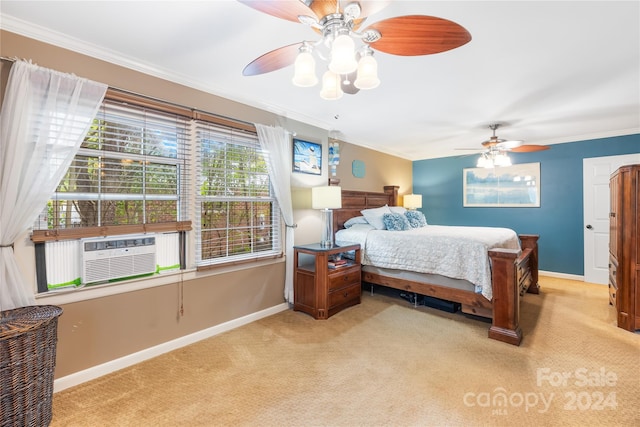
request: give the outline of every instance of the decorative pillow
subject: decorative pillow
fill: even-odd
[[[418,228],[426,226],[427,222],[426,218],[422,212],[414,210],[409,210],[404,214],[409,223],[411,228]]]
[[[344,222],[344,228],[349,228],[356,224],[369,224],[364,216],[360,216],[356,217],[353,217]]]
[[[386,228],[383,221],[383,214],[387,213],[391,213],[390,208],[386,205],[378,208],[366,209],[361,211],[362,215],[364,216],[368,223],[375,227],[377,229],[382,230]]]
[[[396,231],[402,231],[410,229],[411,227],[406,216],[398,213],[384,213],[383,216],[383,221],[385,225],[387,230]]]
[[[392,213],[397,213],[402,214],[404,215],[407,210],[407,209],[401,206],[389,206],[389,210],[390,209]]]

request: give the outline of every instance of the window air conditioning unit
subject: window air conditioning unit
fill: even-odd
[[[156,272],[156,238],[152,233],[142,235],[131,235],[103,238],[82,239],[82,284],[88,284],[143,275]]]

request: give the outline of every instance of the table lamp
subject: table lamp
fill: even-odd
[[[339,209],[342,207],[341,200],[341,188],[336,186],[323,186],[319,187],[313,187],[311,196],[313,209],[320,209],[322,217],[322,228],[321,247],[326,248],[333,247],[334,242],[333,231],[333,209]]]

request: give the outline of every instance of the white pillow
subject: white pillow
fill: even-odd
[[[404,215],[407,210],[407,209],[401,206],[390,206],[389,209],[390,209],[392,213],[398,213]]]
[[[374,227],[379,230],[383,230],[386,228],[382,218],[385,213],[392,213],[387,205],[378,208],[366,209],[361,211],[362,215],[364,216],[368,223]]]
[[[353,217],[344,222],[344,228],[349,228],[356,224],[368,224],[368,223],[364,216],[360,216],[356,217]]]

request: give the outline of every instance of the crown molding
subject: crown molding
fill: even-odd
[[[234,96],[224,90],[209,83],[196,80],[188,76],[173,72],[124,55],[119,52],[72,37],[60,32],[43,27],[0,12],[0,29],[4,30],[81,54],[135,71],[185,86],[207,93],[269,112],[279,117],[295,120],[299,122],[327,130],[331,128],[331,122],[319,122],[313,118],[293,112],[282,112],[281,107],[247,98]]]

